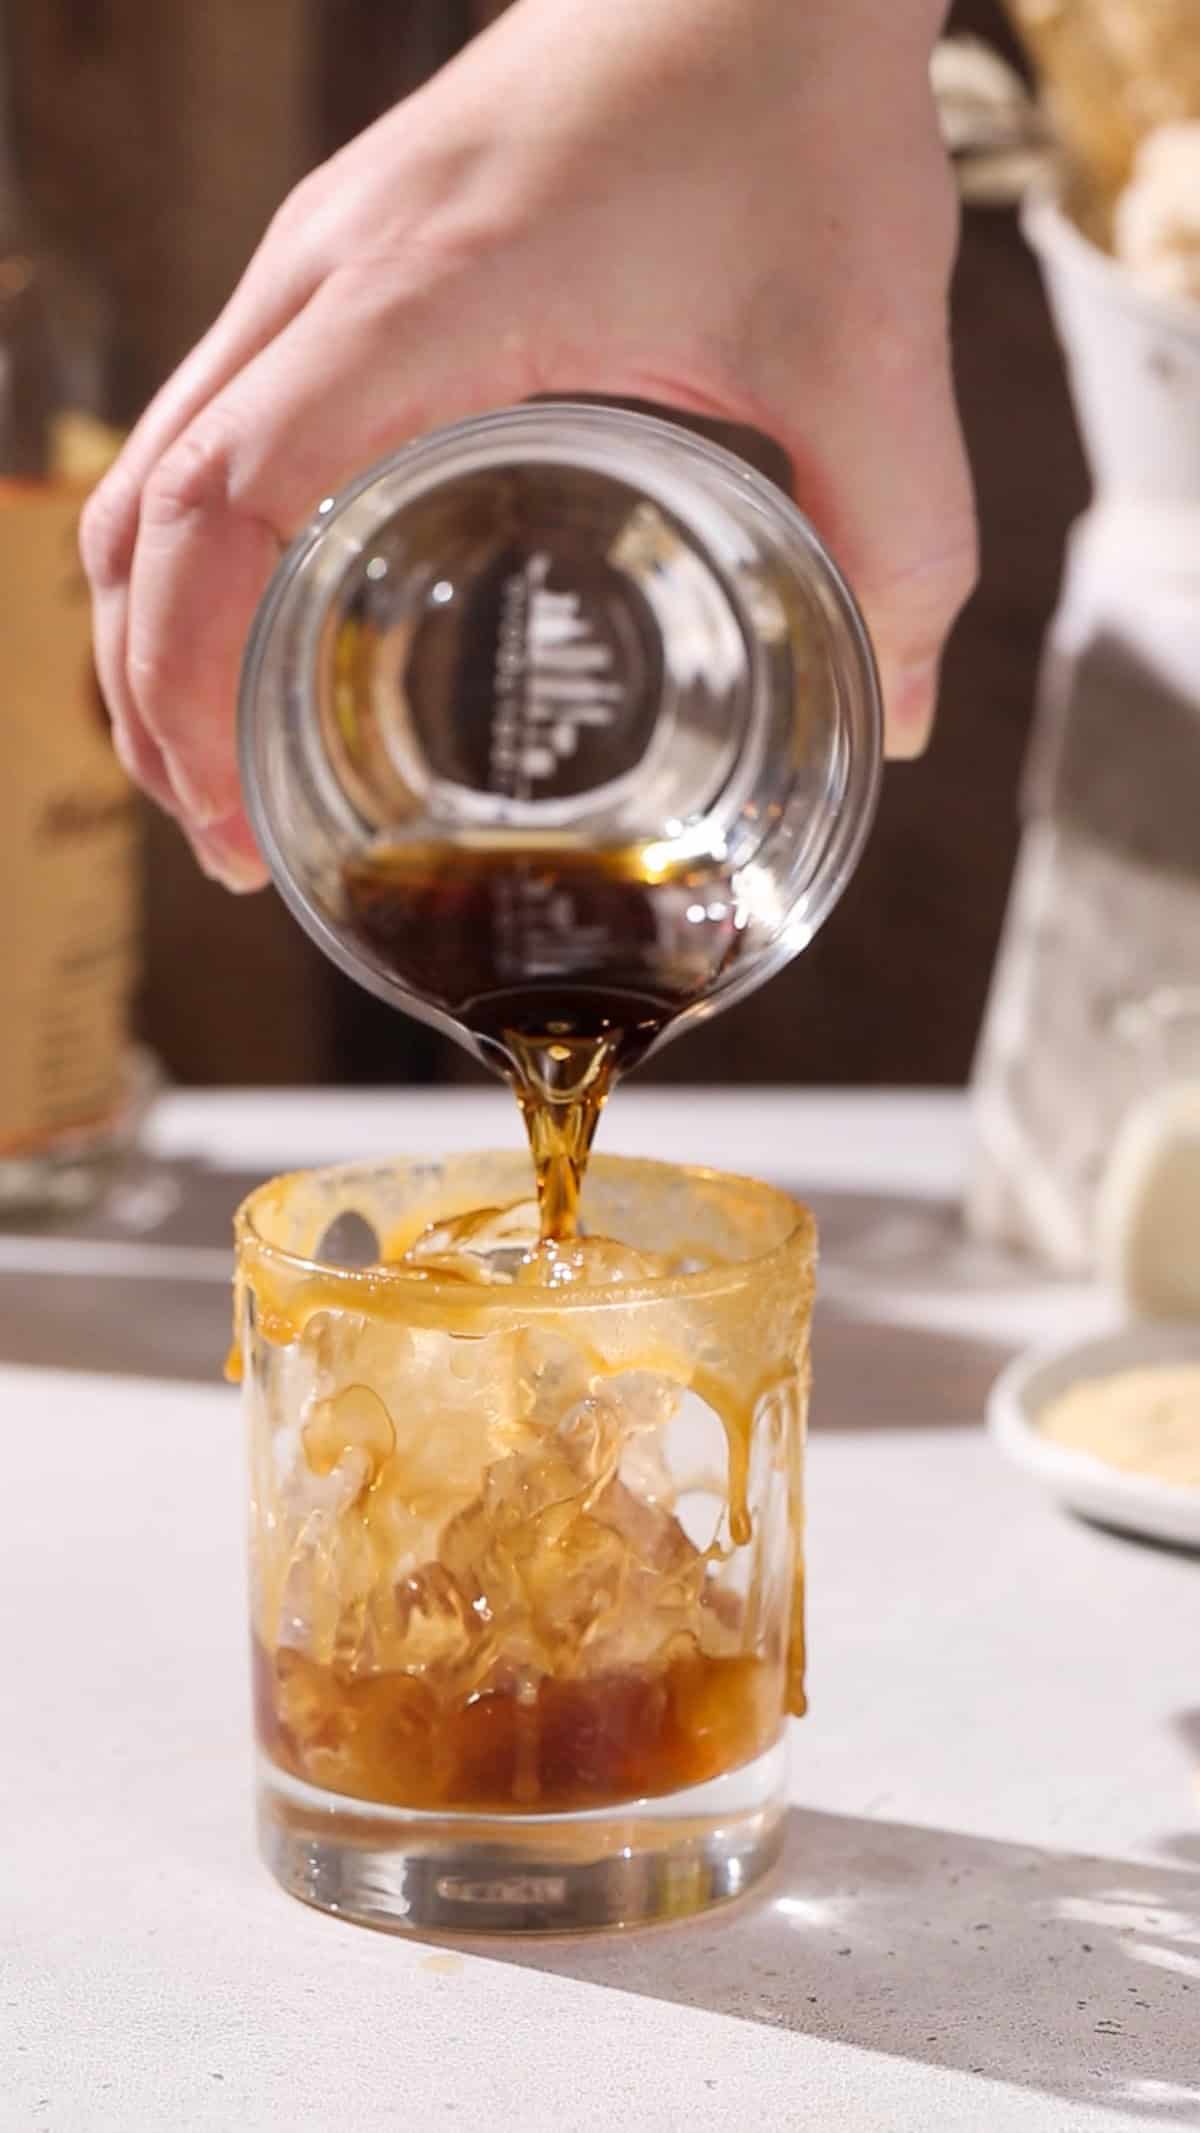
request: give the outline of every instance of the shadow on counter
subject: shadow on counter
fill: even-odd
[[[1195,2127],[1200,2121],[1200,1873],[1084,1857],[921,1828],[793,1808],[789,1811],[783,1859],[765,1889],[707,1923],[662,1927],[646,1934],[526,1946],[472,1944],[491,1957],[564,1976],[1016,2085],[1059,2099],[1122,2110],[1156,2124]],[[719,2097],[723,2079],[719,2047],[714,2047],[710,2086]]]
[[[0,1233],[0,1363],[201,1384],[220,1382],[232,1330],[233,1216],[238,1204],[261,1180],[259,1175],[188,1162],[141,1164],[96,1213],[67,1227],[48,1224]]]

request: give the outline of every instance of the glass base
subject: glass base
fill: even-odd
[[[786,1748],[782,1739],[754,1762],[699,1787],[621,1808],[545,1816],[438,1815],[369,1805],[308,1786],[259,1759],[259,1840],[263,1858],[285,1891],[314,1906],[372,1927],[421,1934],[555,1934],[676,1920],[743,1893],[771,1867],[781,1846]]]

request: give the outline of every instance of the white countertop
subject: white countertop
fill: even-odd
[[[825,1236],[810,1496],[812,1715],[793,1732],[793,1816],[783,1866],[764,1893],[708,1920],[640,1935],[452,1954],[339,1924],[279,1894],[253,1855],[242,1561],[242,1475],[236,1398],[215,1381],[226,1323],[227,1207],[243,1184],[273,1168],[347,1154],[513,1140],[507,1099],[487,1093],[178,1095],[163,1102],[153,1132],[164,1167],[127,1195],[118,1220],[71,1239],[0,1237],[0,1393],[9,1513],[0,1558],[0,1619],[8,1630],[0,1762],[0,2127],[7,2133],[377,2133],[460,2127],[491,2133],[711,2133],[1019,2133],[1117,2133],[1200,2121],[1200,1563],[1076,1524],[997,1458],[978,1426],[989,1379],[1017,1344],[1089,1331],[1108,1314],[1088,1292],[1047,1286],[960,1243],[952,1205],[966,1134],[955,1098],[623,1091],[604,1129],[604,1145],[755,1170],[813,1194]]]

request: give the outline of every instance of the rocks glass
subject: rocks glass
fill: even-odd
[[[252,1476],[251,1581],[262,1847],[275,1876],[304,1901],[381,1927],[464,1931],[557,1931],[679,1916],[741,1891],[766,1869],[780,1844],[787,1711],[803,1709],[801,1490],[814,1255],[812,1217],[776,1188],[713,1172],[601,1157],[589,1172],[582,1206],[595,1257],[585,1280],[564,1288],[522,1282],[527,1159],[515,1153],[392,1162],[294,1175],[259,1188],[238,1214],[239,1327]],[[471,1265],[437,1273],[404,1256],[428,1225],[480,1207],[501,1208]]]

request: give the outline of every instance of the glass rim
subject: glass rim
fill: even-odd
[[[316,1179],[376,1175],[382,1172],[457,1162],[521,1161],[521,1149],[454,1150],[444,1155],[362,1159],[285,1172],[262,1182],[241,1202],[233,1217],[238,1272],[248,1258],[344,1292],[347,1307],[386,1297],[436,1304],[440,1314],[457,1304],[465,1316],[557,1316],[578,1311],[688,1301],[728,1294],[752,1279],[767,1278],[793,1259],[811,1271],[817,1255],[816,1220],[806,1204],[782,1187],[743,1174],[701,1165],[622,1155],[597,1155],[589,1166],[590,1172],[658,1173],[693,1185],[739,1189],[787,1211],[792,1220],[785,1234],[763,1251],[735,1261],[723,1261],[689,1272],[639,1281],[582,1282],[562,1287],[520,1287],[505,1283],[472,1285],[398,1266],[339,1267],[278,1244],[264,1235],[257,1221],[260,1202],[288,1187]]]

